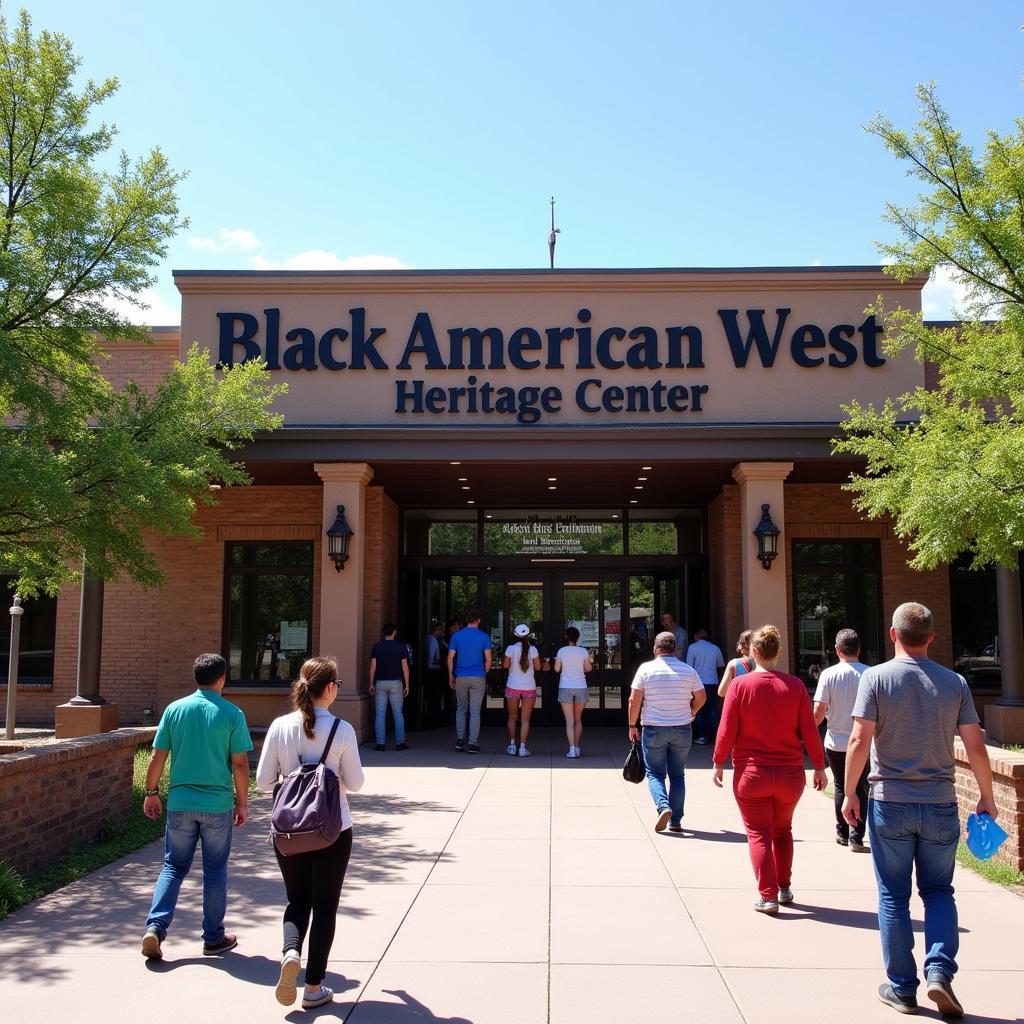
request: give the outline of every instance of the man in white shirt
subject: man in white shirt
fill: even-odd
[[[686,652],[685,662],[694,668],[704,685],[707,696],[707,701],[697,716],[695,723],[696,743],[701,745],[714,742],[717,723],[717,687],[721,669],[726,662],[719,647],[708,641],[706,629],[698,628],[694,635],[695,639]]]
[[[695,670],[676,657],[676,638],[670,631],[657,634],[654,646],[655,658],[640,665],[632,684],[628,710],[629,738],[633,742],[641,739],[649,788],[657,809],[656,832],[670,831],[681,832],[685,797],[685,766],[692,742],[692,721],[706,699],[704,686]]]
[[[855,852],[869,852],[863,841],[866,815],[859,821],[852,831],[841,810],[845,796],[844,781],[847,750],[853,723],[852,713],[861,676],[868,666],[860,662],[860,642],[858,634],[852,629],[839,630],[835,639],[835,651],[839,659],[838,663],[827,668],[819,675],[814,700],[814,717],[819,726],[826,717],[828,722],[824,746],[826,755],[833,775],[833,785],[835,797],[836,841],[840,846],[848,846]],[[862,808],[867,808],[868,792],[868,766],[866,763],[856,786],[856,794]]]
[[[681,659],[685,656],[688,646],[688,635],[686,629],[677,624],[675,616],[672,612],[664,612],[661,617],[663,631],[671,632],[675,638],[676,646],[675,656]]]

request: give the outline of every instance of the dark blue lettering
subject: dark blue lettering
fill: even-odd
[[[397,369],[410,369],[410,356],[414,354],[422,354],[426,356],[425,369],[429,370],[440,369],[445,369],[446,365],[441,355],[429,314],[425,312],[419,312],[416,316],[401,359],[396,366]]]
[[[548,327],[545,331],[548,343],[548,353],[545,368],[550,369],[560,369],[564,368],[561,356],[561,344],[563,340],[567,341],[572,339],[575,333],[573,328]]]
[[[600,412],[600,406],[593,406],[588,404],[586,392],[591,387],[600,387],[602,383],[600,379],[589,378],[584,380],[578,385],[575,395],[575,400],[577,405],[583,412],[594,413]]]
[[[878,354],[877,338],[884,332],[884,327],[877,324],[875,316],[871,314],[858,329],[863,339],[863,348],[865,364],[870,367],[877,367],[885,364],[886,359]]]
[[[701,397],[709,391],[709,385],[703,384],[692,385],[690,389],[690,404],[692,412],[702,412]]]
[[[828,342],[835,351],[829,355],[828,361],[830,366],[838,368],[845,368],[855,363],[857,359],[857,347],[845,339],[852,337],[856,330],[853,325],[843,324],[834,327],[829,331]],[[839,355],[845,357],[840,360]]]
[[[621,340],[627,335],[623,328],[613,327],[602,331],[598,338],[596,349],[597,361],[604,367],[610,369],[618,369],[625,365],[623,361],[612,357],[610,348],[612,340]]]
[[[403,380],[396,381],[397,388],[395,413],[405,413],[407,410],[406,406],[411,403],[413,413],[423,413],[423,392],[424,382],[420,380],[414,380],[410,382]],[[409,384],[412,386],[410,391]]]
[[[676,385],[669,388],[666,396],[669,409],[674,412],[680,413],[688,411],[688,399],[689,389],[685,386]]]
[[[545,412],[550,413],[556,413],[560,411],[560,403],[562,399],[562,394],[560,388],[552,386],[544,389],[541,393],[540,398],[541,405]]]
[[[785,323],[791,310],[787,308],[777,308],[777,321],[773,339],[769,341],[764,322],[764,309],[750,309],[746,311],[750,325],[745,342],[742,338],[738,322],[738,309],[721,309],[717,311],[725,329],[735,366],[741,368],[746,366],[752,346],[756,344],[762,365],[767,368],[773,366]]]
[[[424,397],[424,403],[426,410],[431,413],[440,413],[445,411],[446,401],[447,398],[445,389],[440,387],[434,387],[427,390]]]
[[[807,350],[813,348],[824,348],[826,344],[825,335],[821,328],[814,325],[804,325],[794,332],[791,342],[791,351],[794,362],[803,367],[815,367],[824,364],[824,357],[812,357],[807,355]]]
[[[622,404],[624,397],[624,393],[622,388],[617,386],[610,386],[604,390],[602,397],[602,404],[606,411],[618,413],[622,411]]]
[[[335,358],[333,352],[333,343],[335,339],[340,342],[344,342],[348,337],[348,331],[336,327],[328,330],[323,334],[319,342],[318,350],[320,364],[328,370],[340,370],[346,368],[346,363],[342,360]]]
[[[593,368],[593,364],[591,352],[591,328],[585,327],[576,329],[578,345],[576,369]],[[577,318],[580,323],[589,324],[592,315],[590,309],[582,308],[577,312]]]
[[[524,358],[522,354],[523,350],[534,350],[542,348],[542,340],[539,333],[531,328],[525,327],[517,330],[510,337],[508,343],[508,358],[512,366],[524,370],[536,368],[540,365],[540,359],[533,358],[529,359]]]
[[[626,362],[632,369],[657,369],[662,367],[658,352],[658,335],[654,328],[647,326],[638,326],[628,333],[631,340],[642,339],[628,349],[626,356]]]
[[[256,317],[247,313],[230,312],[232,313],[217,313],[219,324],[219,342],[218,361],[220,365],[227,367],[235,366],[234,353],[234,345],[242,345],[244,349],[244,356],[239,362],[244,362],[260,358],[262,354],[259,345],[252,341],[260,328]],[[241,325],[241,334],[236,334],[234,328],[236,323]]]
[[[280,369],[279,354],[280,310],[276,308],[269,308],[264,310],[266,321],[266,333],[265,358],[268,368],[274,370]]]
[[[668,358],[665,364],[666,368],[674,369],[687,368],[704,368],[704,363],[702,357],[702,333],[698,327],[690,325],[685,327],[673,326],[667,328],[666,333],[669,344]],[[688,357],[684,364],[682,354],[682,340],[685,336],[688,343]]]
[[[458,327],[449,329],[450,351],[448,366],[451,369],[505,369],[503,355],[503,333],[498,327],[492,327],[484,329]],[[490,341],[491,358],[489,362],[484,363],[483,348],[485,337]],[[469,363],[464,361],[463,343],[468,340],[469,344]]]
[[[374,369],[387,369],[387,365],[376,350],[375,344],[386,332],[384,328],[372,328],[370,334],[366,337],[366,323],[365,308],[359,307],[349,310],[352,320],[351,344],[352,348],[351,362],[350,366],[354,370],[360,370],[365,368],[364,358],[369,360]]]
[[[296,342],[285,351],[283,359],[284,368],[288,370],[300,370],[313,371],[317,369],[316,352],[316,338],[313,332],[306,328],[295,328],[286,333],[286,340]]]

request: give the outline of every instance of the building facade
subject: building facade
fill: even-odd
[[[297,667],[313,652],[337,656],[342,678],[341,712],[365,733],[370,717],[366,693],[368,652],[385,621],[396,622],[414,657],[408,715],[419,729],[444,725],[450,713],[447,678],[423,663],[429,628],[479,606],[496,648],[506,646],[515,623],[528,622],[543,654],[553,653],[571,622],[594,657],[591,712],[596,724],[625,724],[625,700],[635,664],[647,658],[663,614],[670,611],[690,632],[703,625],[727,653],[744,626],[776,622],[784,636],[782,663],[813,683],[841,626],[858,628],[869,663],[891,655],[885,626],[896,603],[919,599],[936,612],[938,661],[954,662],[951,570],[914,573],[889,523],[862,521],[842,485],[858,465],[830,454],[846,401],[879,403],[926,382],[922,364],[884,353],[885,323],[864,311],[882,295],[885,307],[920,308],[921,279],[901,285],[874,267],[804,269],[431,272],[177,272],[182,326],[153,331],[153,345],[112,348],[111,379],[152,383],[196,340],[221,364],[263,358],[288,391],[277,404],[286,424],[242,453],[253,485],[219,492],[217,504],[196,514],[203,540],[153,538],[167,581],[155,591],[117,583],[106,587],[102,656],[102,696],[119,704],[121,723],[149,721],[191,687],[190,662],[200,650],[222,651],[231,666],[228,692],[257,727],[281,712]],[[25,615],[18,723],[52,721],[54,707],[74,695],[79,594],[71,590]],[[327,536],[340,504],[352,533],[348,560],[339,571],[329,557]],[[763,565],[754,533],[765,509],[779,531],[777,558]],[[536,720],[554,722],[556,680],[545,677]],[[487,713],[501,716],[502,672],[488,681]]]

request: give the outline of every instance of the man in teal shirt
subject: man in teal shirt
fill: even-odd
[[[167,758],[171,754],[164,864],[158,878],[142,944],[142,954],[149,959],[162,959],[162,944],[172,920],[180,887],[192,864],[198,843],[202,842],[203,884],[203,953],[213,957],[237,946],[237,936],[224,930],[227,890],[227,867],[233,829],[246,823],[249,773],[248,753],[253,747],[243,712],[221,695],[226,681],[226,663],[219,654],[202,654],[194,661],[196,692],[167,706],[158,725],[147,775],[143,812],[153,820],[164,812],[157,787]]]

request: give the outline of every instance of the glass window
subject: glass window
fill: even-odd
[[[487,512],[484,527],[484,553],[488,555],[522,555],[536,557],[552,557],[590,555],[620,555],[624,553],[623,529],[620,514],[609,511],[554,511],[537,514],[521,511],[496,511]]]
[[[413,510],[405,513],[404,526],[404,553],[411,556],[439,555],[446,556],[474,556],[478,554],[477,530],[477,510],[453,510],[425,511]]]
[[[19,652],[18,677],[21,682],[52,683],[53,674],[56,621],[56,598],[41,596],[36,598],[24,600],[19,633]],[[6,681],[8,676],[10,649],[10,628],[11,618],[8,612],[13,603],[15,578],[10,576],[0,576],[0,599],[3,603],[0,613],[7,620],[0,629],[0,679]]]
[[[702,509],[673,510],[629,511],[629,549],[631,555],[701,555],[704,551],[704,519]]]
[[[310,656],[313,584],[313,542],[259,543],[227,544],[226,603],[226,629],[230,680],[238,683],[289,682],[296,677],[303,661]]]
[[[966,676],[971,683],[998,687],[1001,683],[1001,671],[998,660],[998,609],[996,589],[996,572],[993,566],[972,569],[970,556],[964,556],[952,563],[949,568],[950,582],[951,622],[955,669]]]
[[[793,543],[795,619],[797,646],[796,671],[810,685],[814,685],[821,670],[837,661],[834,649],[835,634],[842,628],[853,628],[861,638],[861,661],[876,665],[884,659],[881,598],[880,543],[876,540],[832,541],[794,541]]]

